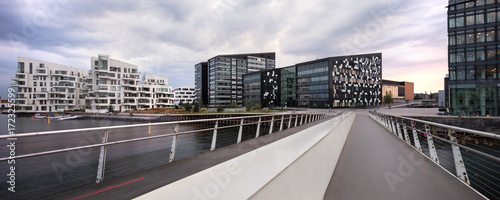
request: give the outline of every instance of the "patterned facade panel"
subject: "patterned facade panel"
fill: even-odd
[[[331,103],[332,107],[358,107],[375,106],[381,104],[382,96],[382,87],[381,83],[382,67],[382,55],[380,54],[370,54],[330,58],[331,66],[331,75],[330,77],[332,81],[331,89]]]

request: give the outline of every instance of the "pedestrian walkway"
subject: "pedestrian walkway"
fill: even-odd
[[[358,200],[367,199],[480,199],[485,199],[469,187],[431,161],[371,119],[368,114],[358,113],[356,117],[331,180],[324,199],[354,199]]]

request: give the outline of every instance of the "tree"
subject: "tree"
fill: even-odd
[[[238,105],[235,100],[233,100],[230,105],[231,108],[237,108]]]
[[[217,108],[217,112],[223,112],[224,110],[224,109],[220,103]]]
[[[384,97],[384,103],[386,104],[390,104],[394,102],[394,101],[393,97],[392,92],[386,92],[385,96]]]
[[[113,112],[113,106],[109,105],[108,107],[108,111],[111,112]]]
[[[263,109],[262,108],[262,105],[259,103],[256,104],[256,109],[259,110]]]
[[[184,107],[183,102],[179,102],[178,106],[181,108]]]
[[[200,106],[198,102],[194,102],[194,106],[193,111],[195,112],[199,112],[200,110]]]
[[[186,103],[185,105],[184,103],[184,107],[186,111],[190,111],[193,107],[190,103]]]
[[[245,102],[246,111],[251,111],[251,110],[254,105],[254,103],[252,102],[249,101]]]

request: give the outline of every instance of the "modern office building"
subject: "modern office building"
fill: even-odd
[[[87,112],[107,112],[110,107],[116,111],[122,111],[169,107],[173,107],[173,94],[171,86],[168,85],[168,78],[145,73],[141,83],[141,75],[136,65],[110,58],[109,55],[98,54],[100,56],[91,58],[91,68],[87,82],[88,95],[86,99]]]
[[[85,91],[84,93],[86,71],[71,67],[43,61],[20,57],[18,57],[18,67],[15,77],[11,78],[14,82],[11,87],[17,88],[16,104],[18,107],[15,112],[58,112],[85,109]]]
[[[245,101],[262,102],[262,106],[299,107],[322,108],[349,107],[358,107],[375,106],[381,104],[382,96],[382,53],[370,54],[324,58],[297,64],[293,66],[260,72],[260,76],[255,73],[244,75],[244,91]],[[278,84],[274,84],[275,80]]]
[[[271,69],[275,69],[275,52],[270,53],[235,54],[229,55],[219,55],[209,59],[207,63],[208,67],[208,85],[206,86],[208,89],[208,105],[211,107],[215,107],[219,105],[226,106],[235,101],[239,106],[243,106],[243,83],[242,76],[247,73]],[[195,77],[202,77],[202,78],[194,78],[201,81],[195,81],[196,87],[201,87],[203,92],[204,83],[203,83],[203,70],[195,70]],[[203,64],[198,64],[199,68],[203,69]]]
[[[182,102],[183,104],[186,103],[190,103],[192,104],[195,100],[195,87],[193,86],[185,86],[183,87],[174,88],[173,90],[174,94],[174,100],[173,98],[174,104],[176,104],[177,105]]]
[[[244,102],[252,102],[255,104],[259,104],[263,107],[272,107],[281,106],[281,92],[280,69],[272,69],[268,70],[248,73],[243,76],[244,89],[243,94],[244,98]]]
[[[382,80],[382,96],[384,96],[388,93],[390,92],[391,93],[394,100],[406,100],[410,101],[414,99],[414,83],[410,82],[402,81],[400,81]]]
[[[482,116],[489,115],[494,115],[498,116],[500,113],[499,99],[500,91],[500,82],[498,78],[498,73],[500,45],[499,46],[500,36],[498,33],[500,26],[500,1],[490,0],[464,1],[466,0],[450,0],[448,7],[448,32],[449,44],[448,48],[449,76],[450,110],[452,114],[477,114]]]
[[[202,62],[200,63],[195,65],[195,97],[196,101],[201,100],[205,106],[209,104],[208,88],[209,84],[208,77],[208,63],[206,62]]]

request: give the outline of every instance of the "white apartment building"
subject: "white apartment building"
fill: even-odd
[[[141,82],[141,75],[136,65],[110,58],[109,55],[99,54],[98,57],[91,57],[91,68],[87,81],[88,85],[88,96],[86,100],[87,112],[99,112],[103,113],[108,112],[110,107],[116,111],[120,111],[135,110],[165,107],[173,107],[173,94],[171,86],[168,85],[168,78],[154,75],[146,73]]]
[[[190,103],[192,104],[195,98],[195,86],[183,86],[185,87],[180,87],[173,89],[174,95],[174,102],[177,106],[180,102],[185,103]]]
[[[84,92],[86,71],[71,67],[33,59],[18,57],[18,68],[15,77],[11,78],[14,82],[11,87],[17,88],[17,99],[16,104],[18,107],[15,112],[61,112],[85,108],[85,100],[86,92]]]
[[[139,109],[162,108],[170,108],[174,106],[173,97],[174,99],[174,94],[172,88],[168,83],[168,78],[148,73],[144,73],[142,78],[142,82],[138,86],[139,89],[138,94],[139,98],[138,99],[138,105]]]

